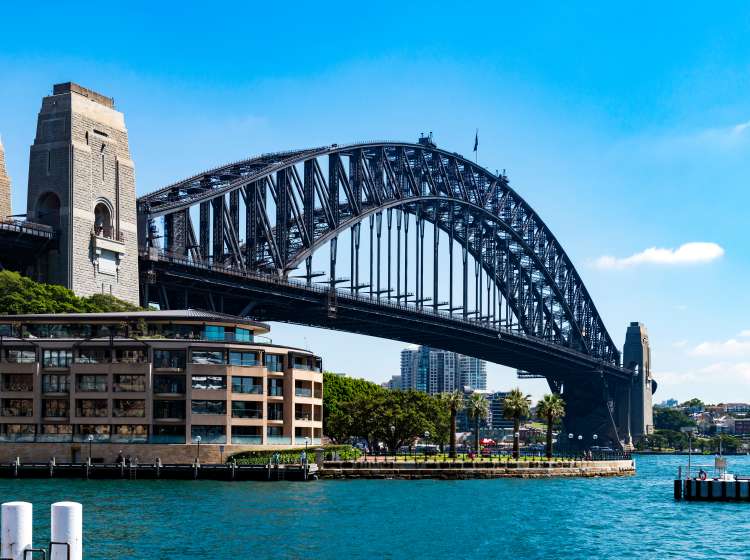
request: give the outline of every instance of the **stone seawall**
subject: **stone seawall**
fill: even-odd
[[[625,476],[635,474],[635,465],[633,460],[615,460],[611,461],[554,461],[494,463],[488,462],[436,462],[432,463],[408,462],[325,462],[318,474],[322,479],[439,479],[449,480],[464,479],[579,477]]]

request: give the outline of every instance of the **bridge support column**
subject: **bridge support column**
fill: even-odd
[[[653,421],[652,396],[656,385],[652,378],[650,364],[650,349],[647,329],[643,324],[636,322],[631,322],[627,330],[625,344],[623,350],[623,366],[636,372],[629,394],[631,412],[630,419],[630,425],[632,436],[636,440],[653,432]]]
[[[628,443],[622,431],[622,426],[618,421],[618,416],[627,403],[617,398],[617,383],[593,372],[586,375],[585,381],[579,376],[566,378],[562,383],[562,397],[565,402],[565,415],[559,441],[560,448],[578,450],[587,449],[593,446],[609,446],[615,449],[627,447]]]

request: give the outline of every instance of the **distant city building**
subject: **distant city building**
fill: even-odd
[[[677,407],[679,403],[676,399],[668,399],[666,400],[661,402],[659,406],[666,408],[672,408]]]
[[[750,410],[750,404],[746,403],[727,403],[722,407],[726,413],[735,414],[747,414]]]
[[[393,375],[390,380],[382,383],[381,387],[388,389],[395,390],[400,390],[402,382],[401,379],[401,375]]]
[[[738,435],[745,435],[750,434],[750,419],[735,419],[734,426],[734,433]]]
[[[458,389],[467,390],[486,390],[486,363],[482,360],[448,351],[413,345],[401,350],[401,373],[400,377],[402,389],[413,389],[431,394],[450,392]]]
[[[490,405],[490,416],[488,420],[489,427],[494,430],[503,429],[512,429],[513,425],[513,420],[506,419],[504,416],[504,400],[508,393],[499,391],[497,392],[493,392],[487,395]]]

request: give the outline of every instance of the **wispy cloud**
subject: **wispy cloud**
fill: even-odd
[[[724,249],[718,244],[711,242],[690,242],[682,245],[676,249],[651,247],[627,257],[619,258],[607,255],[600,257],[594,262],[599,269],[622,269],[646,264],[659,265],[680,265],[703,264],[713,261],[724,255]]]
[[[738,336],[743,337],[750,337],[750,329],[741,330]]]
[[[735,337],[724,341],[706,341],[699,344],[689,351],[689,355],[696,357],[717,357],[723,359],[739,358],[743,357],[750,356],[750,340],[737,340]]]

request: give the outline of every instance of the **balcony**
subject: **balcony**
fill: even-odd
[[[258,445],[262,444],[262,436],[258,435],[254,436],[238,436],[232,435],[232,444]]]

